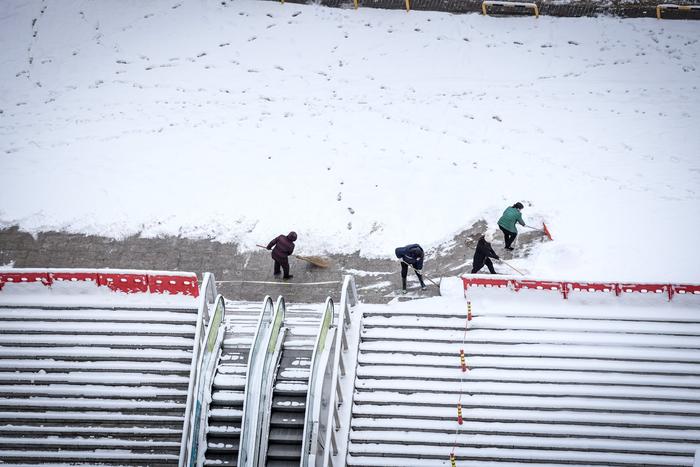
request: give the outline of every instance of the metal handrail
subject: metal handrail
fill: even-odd
[[[203,465],[206,448],[206,431],[212,387],[226,327],[222,325],[225,317],[225,302],[223,296],[217,295],[216,304],[207,330],[204,350],[199,371],[197,386],[195,392],[196,396],[194,409],[194,421],[191,425],[190,439],[192,440],[188,465],[191,467]]]
[[[279,297],[274,308],[274,317],[264,320],[262,315],[249,355],[242,421],[239,453],[237,465],[243,467],[257,467],[259,456],[260,431],[261,417],[265,414],[259,409],[265,401],[265,396],[269,379],[269,363],[275,348],[280,332],[281,325],[284,320],[286,309],[283,297]],[[266,296],[264,314],[272,303],[270,298]]]
[[[336,348],[335,335],[336,330],[334,306],[333,301],[329,296],[326,301],[324,314],[320,324],[311,360],[304,425],[302,440],[302,449],[300,467],[307,467],[315,464],[317,459],[324,449],[325,436],[319,436],[319,432],[325,434],[329,421],[330,412],[328,403],[332,378],[328,371],[332,371],[329,365],[330,357],[335,355]],[[330,346],[326,344],[330,338]]]
[[[188,456],[191,451],[193,440],[191,437],[192,433],[192,426],[195,418],[193,416],[193,408],[199,373],[202,362],[203,352],[202,350],[206,331],[205,327],[209,320],[209,314],[210,306],[214,304],[217,296],[214,274],[208,273],[204,273],[202,280],[201,293],[199,299],[198,311],[194,336],[193,356],[191,363],[187,395],[187,399],[184,417],[178,466],[183,467],[188,464]]]
[[[339,408],[343,403],[344,397],[340,388],[340,378],[345,375],[346,365],[344,361],[349,347],[346,334],[350,323],[350,307],[357,306],[358,298],[356,286],[353,276],[345,275],[340,300],[340,308],[338,316],[338,324],[335,339],[336,350],[333,361],[333,367],[332,383],[329,402],[330,412],[332,416],[327,425],[325,434],[324,451],[320,463],[323,467],[332,466],[331,457],[337,455],[338,451],[336,433],[341,427]]]

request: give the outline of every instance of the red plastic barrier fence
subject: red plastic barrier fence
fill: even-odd
[[[638,293],[665,294],[668,300],[672,300],[674,294],[685,294],[700,295],[700,285],[688,284],[637,283],[599,283],[577,282],[568,282],[533,280],[505,279],[496,279],[477,277],[462,277],[465,294],[469,287],[503,288],[508,288],[517,292],[522,289],[531,290],[559,291],[566,300],[571,292],[593,292],[614,293],[618,296],[624,293]]]
[[[127,293],[144,292],[149,292],[149,276],[146,274],[131,274],[99,273],[98,276],[99,277],[98,281],[99,285],[108,287],[114,291],[119,291]]]
[[[182,276],[160,275],[148,275],[148,287],[151,293],[162,293],[166,292],[171,293],[180,293],[186,295],[198,296],[198,285],[196,276]]]
[[[189,295],[197,297],[199,293],[197,278],[194,273],[178,273],[173,275],[165,274],[154,274],[147,271],[125,272],[118,272],[110,270],[78,271],[58,271],[47,270],[43,271],[16,271],[0,272],[0,291],[6,283],[40,283],[50,288],[54,283],[69,282],[91,282],[98,286],[108,287],[110,290],[128,293],[162,293]]]
[[[0,290],[5,283],[34,283],[39,282],[46,286],[50,286],[52,282],[50,275],[46,272],[9,272],[7,273],[0,273]]]

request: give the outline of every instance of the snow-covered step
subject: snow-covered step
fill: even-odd
[[[74,335],[78,326],[83,335],[90,334],[121,335],[127,336],[136,335],[165,336],[190,336],[194,334],[195,326],[190,324],[165,324],[151,323],[111,322],[41,321],[18,321],[14,320],[4,323],[2,331],[6,333],[39,334],[49,332],[53,334],[65,334]]]
[[[126,336],[103,334],[89,334],[85,335],[81,334],[80,343],[87,347],[108,345],[117,348],[139,348],[162,349],[192,349],[193,337],[149,336],[148,341],[145,342],[144,336]],[[48,332],[44,334],[6,334],[0,335],[0,345],[5,346],[13,345],[17,347],[25,347],[42,345],[47,346],[74,346],[76,342],[75,335],[55,335]],[[80,332],[78,327],[75,332]]]
[[[700,416],[700,405],[696,402],[675,402],[665,401],[661,404],[656,400],[626,400],[607,398],[573,397],[557,396],[505,395],[490,394],[486,395],[462,395],[461,400],[462,408],[505,408],[543,410],[577,410],[595,412],[630,412],[654,414],[683,414]],[[355,396],[353,401],[357,404],[374,404],[428,406],[441,406],[455,408],[457,403],[460,399],[460,393],[419,393],[407,394],[403,392],[375,391],[360,391]]]
[[[413,367],[406,365],[372,365],[359,367],[356,375],[363,378],[399,378],[408,375],[416,379],[429,379],[433,381],[459,381],[461,377],[468,383],[482,381],[492,381],[501,382],[506,381],[540,383],[591,384],[601,384],[643,386],[655,386],[685,388],[700,388],[700,377],[685,375],[649,375],[629,373],[601,372],[592,371],[544,370],[522,368],[514,369],[506,368],[502,369],[480,368],[472,369],[463,376],[457,367],[450,368],[438,367]]]
[[[390,390],[420,393],[441,392],[456,393],[463,389],[469,394],[497,394],[528,395],[535,394],[553,396],[563,396],[602,397],[636,399],[652,399],[662,401],[674,400],[700,402],[700,392],[695,388],[679,388],[631,386],[583,384],[537,383],[505,382],[496,381],[490,382],[469,382],[468,386],[461,385],[460,381],[443,381],[437,384],[427,379],[391,378],[374,379],[358,378],[355,385],[357,389],[366,390]]]
[[[32,454],[32,458],[38,463],[54,465],[56,460],[70,462],[72,466],[76,463],[83,465],[107,465],[111,464],[124,465],[177,465],[179,457],[179,446],[174,454],[164,453],[143,453],[122,449],[97,449],[89,450],[89,446],[82,450],[80,444],[73,450],[58,449],[49,451],[37,451]],[[0,459],[15,466],[17,462],[28,462],[26,449],[18,449],[16,450],[0,450]]]
[[[457,457],[486,462],[518,462],[531,464],[531,462],[591,465],[622,465],[637,467],[644,465],[665,466],[693,465],[693,455],[661,455],[638,453],[594,451],[584,446],[580,450],[552,449],[545,448],[537,449],[520,449],[514,448],[457,446]],[[347,461],[347,465],[390,465],[415,466],[415,459],[449,460],[451,446],[436,446],[425,444],[358,443],[350,442],[349,450],[352,454]],[[391,457],[403,459],[403,464],[386,463]],[[355,458],[361,455],[367,463],[357,464]]]
[[[50,397],[61,397],[65,396],[121,398],[133,399],[137,398],[144,399],[183,399],[187,397],[186,389],[168,388],[149,386],[127,386],[113,385],[115,386],[72,384],[51,384],[43,385],[31,384],[27,385],[15,384],[0,385],[0,397],[13,396],[19,394],[30,396],[44,395]]]
[[[600,358],[628,360],[700,363],[700,352],[689,352],[685,349],[662,348],[626,347],[618,345],[604,346],[581,344],[577,345],[569,344],[556,344],[524,343],[506,344],[479,342],[466,342],[463,346],[460,340],[457,346],[453,343],[435,342],[420,342],[420,355],[436,355],[453,357],[459,353],[460,348],[464,349],[468,356],[487,356],[506,357],[510,356],[539,357]],[[382,340],[362,341],[360,349],[362,353],[379,352],[392,352],[415,353],[416,343],[408,338],[403,340]]]
[[[144,427],[134,426],[83,426],[43,425],[39,426],[31,425],[4,425],[0,426],[0,433],[18,436],[23,436],[37,438],[41,435],[49,435],[54,436],[59,435],[64,436],[69,434],[82,437],[91,436],[101,436],[114,438],[120,436],[146,436],[150,439],[163,438],[170,438],[174,439],[181,435],[181,431],[177,429],[148,426]]]
[[[591,345],[604,345],[648,347],[679,348],[696,350],[700,349],[700,336],[674,336],[672,342],[666,335],[604,332],[568,332],[520,330],[513,328],[509,330],[492,330],[474,329],[469,331],[465,346],[486,343],[507,343],[511,344],[530,343],[546,343],[564,345],[580,344]],[[361,338],[368,340],[382,340],[389,341],[410,340],[422,342],[442,342],[459,344],[463,342],[463,330],[451,330],[418,328],[363,328]]]
[[[186,350],[174,349],[132,348],[96,347],[77,347],[73,346],[67,347],[29,347],[25,346],[19,347],[0,346],[0,359],[22,359],[45,358],[69,359],[74,361],[91,360],[133,360],[157,362],[169,361],[188,364],[192,359],[192,353],[191,349]]]
[[[644,361],[637,361],[614,359],[599,359],[543,357],[504,357],[477,356],[469,355],[468,366],[470,370],[487,368],[512,369],[527,368],[531,369],[550,370],[607,371],[625,373],[656,374],[675,374],[700,375],[700,364],[694,363],[687,363]],[[446,367],[452,364],[451,368],[460,364],[458,353],[454,352],[450,355],[418,355],[406,353],[372,352],[361,351],[358,356],[358,361],[367,365],[383,365],[391,363],[421,367]]]
[[[695,446],[687,443],[610,439],[591,437],[554,437],[520,436],[489,434],[477,434],[461,433],[456,436],[446,436],[440,433],[412,432],[402,432],[391,430],[368,431],[364,430],[353,430],[350,441],[359,444],[375,444],[379,442],[400,444],[442,446],[449,449],[453,446],[475,448],[516,448],[520,449],[557,450],[565,449],[578,450],[586,450],[591,449],[602,452],[635,452],[654,455],[671,456],[694,456]]]
[[[42,370],[55,372],[62,371],[90,371],[94,372],[101,371],[105,372],[112,371],[123,371],[125,370],[139,372],[146,371],[154,373],[179,374],[189,374],[190,367],[187,363],[163,361],[157,362],[147,361],[145,362],[136,360],[130,361],[118,361],[114,360],[102,361],[79,361],[44,359],[31,360],[25,359],[4,359],[0,361],[0,371],[12,370],[13,371],[21,371]]]
[[[547,318],[519,317],[514,320],[506,320],[499,316],[492,317],[475,317],[469,324],[471,330],[480,329],[499,330],[510,329],[529,330],[567,331],[580,332],[602,332],[611,333],[615,332],[635,334],[655,334],[689,336],[700,336],[700,323],[690,322],[675,323],[663,322],[601,320]],[[463,332],[466,323],[464,318],[435,318],[400,316],[402,317],[368,316],[362,321],[364,329],[378,328],[447,329],[457,330]]]
[[[172,311],[168,310],[128,309],[111,310],[103,309],[92,309],[36,308],[32,309],[20,308],[1,308],[0,313],[0,320],[8,322],[13,321],[24,321],[29,314],[33,319],[41,321],[54,321],[59,322],[63,321],[103,322],[107,321],[114,322],[173,324],[192,323],[192,318],[189,310]]]
[[[595,437],[609,439],[622,439],[658,441],[666,439],[693,444],[700,444],[700,430],[693,430],[682,428],[673,429],[647,428],[636,428],[628,427],[622,430],[618,427],[577,424],[555,423],[556,421],[518,422],[483,421],[472,420],[461,428],[460,433],[483,434],[499,434],[516,436],[541,435],[548,437]],[[436,432],[442,434],[454,430],[454,419],[419,419],[403,417],[388,418],[358,417],[352,419],[352,429],[374,431],[384,430],[410,433],[424,433]]]
[[[0,372],[0,383],[20,382],[21,383],[68,383],[91,384],[118,385],[161,385],[171,387],[175,386],[186,387],[189,381],[188,376],[168,375],[155,374],[143,372],[124,373],[118,372],[68,372],[62,373],[56,372],[48,373],[43,370],[33,372]]]
[[[555,307],[548,305],[540,307],[522,307],[516,306],[502,307],[474,308],[472,315],[474,320],[490,317],[513,318],[521,319],[526,318],[555,318],[574,321],[581,320],[626,321],[639,321],[665,323],[700,323],[700,317],[689,307],[675,307],[671,304],[662,308],[655,306],[642,306],[626,305],[597,307],[593,305],[582,307]],[[393,308],[369,307],[363,308],[362,312],[364,317],[394,317],[421,318],[453,318],[465,320],[467,313],[466,302],[461,306],[457,307],[422,309]]]
[[[595,412],[579,410],[541,410],[526,408],[481,408],[463,407],[463,419],[468,420],[493,421],[509,421],[580,423],[605,426],[663,428],[677,428],[700,429],[700,417],[696,414],[666,414],[662,412],[658,414],[639,411],[635,413],[611,412]],[[402,404],[389,405],[381,404],[354,404],[353,409],[353,415],[359,416],[393,418],[398,416],[419,419],[457,420],[457,402],[454,407]]]

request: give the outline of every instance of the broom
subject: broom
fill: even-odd
[[[521,275],[526,275],[520,271],[507,262],[501,259],[496,260],[506,265]]]
[[[317,256],[305,256],[292,254],[290,255],[296,258],[310,263],[318,267],[322,268],[326,268],[330,265],[330,261],[326,258]],[[267,247],[259,244],[255,244],[260,248],[267,249]]]

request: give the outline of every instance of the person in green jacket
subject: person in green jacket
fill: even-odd
[[[516,222],[525,227],[521,212],[524,207],[522,203],[518,202],[512,206],[507,208],[499,220],[498,219],[498,224],[505,237],[505,248],[510,251],[514,250],[511,246],[517,235],[517,231]]]

